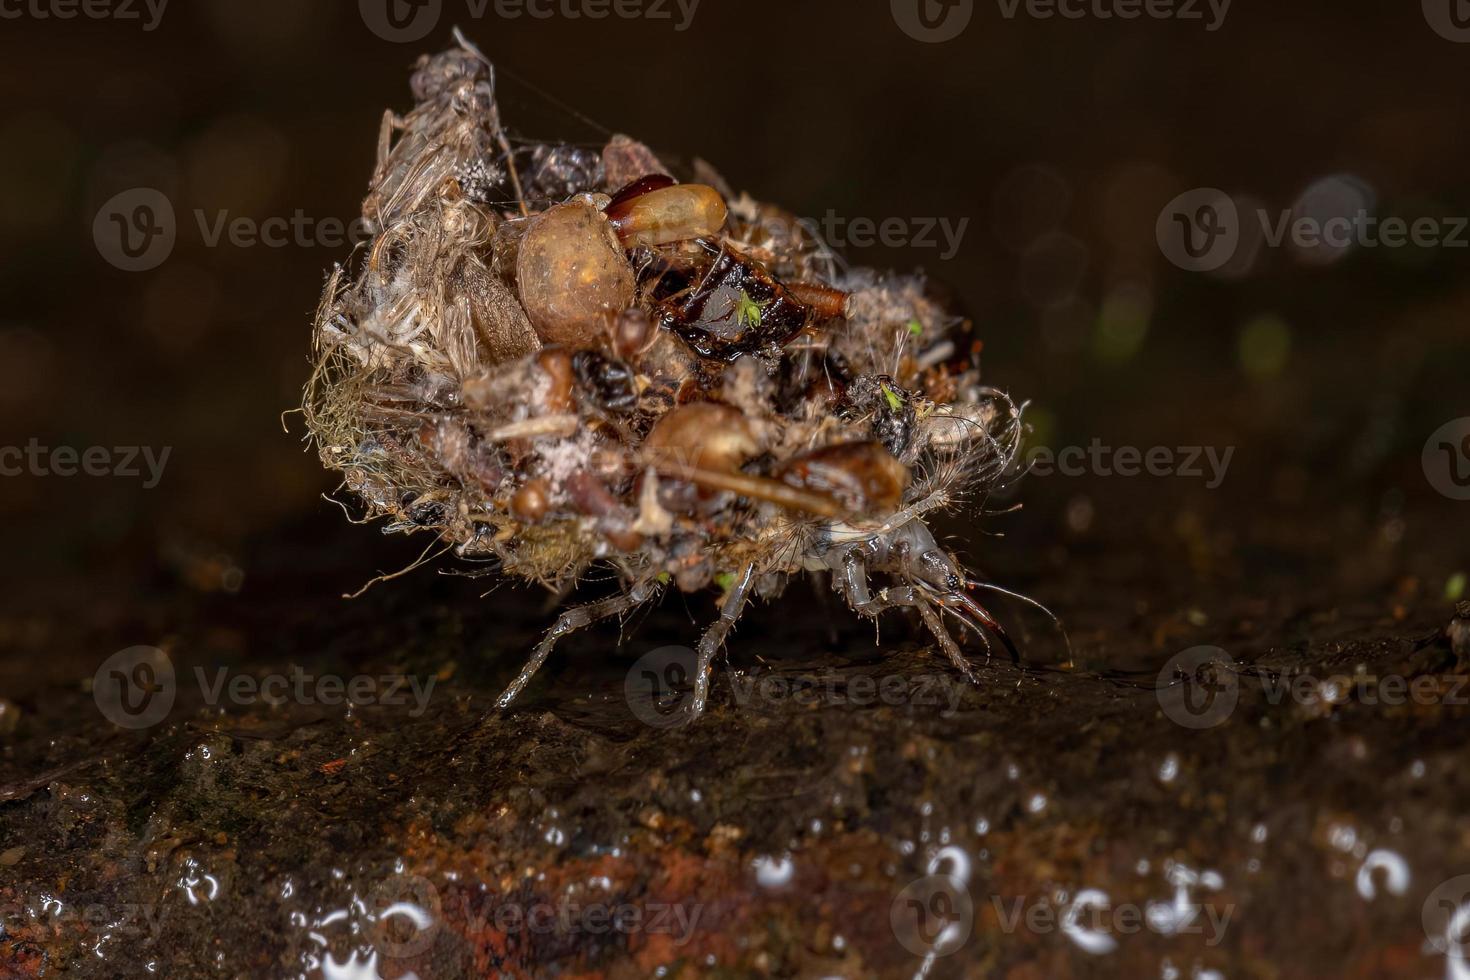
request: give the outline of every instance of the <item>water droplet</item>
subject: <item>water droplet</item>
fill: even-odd
[[[1090,907],[1106,908],[1109,904],[1109,896],[1100,890],[1090,888],[1081,890],[1074,901],[1068,906],[1061,925],[1062,932],[1079,948],[1088,953],[1095,955],[1103,955],[1115,951],[1118,946],[1117,940],[1108,934],[1083,927],[1080,922],[1083,910]]]
[[[1368,901],[1374,900],[1377,894],[1375,872],[1383,870],[1386,890],[1391,894],[1402,897],[1407,891],[1411,878],[1407,863],[1401,855],[1386,849],[1377,849],[1368,854],[1357,875],[1356,883],[1357,891],[1362,898]]]
[[[756,872],[757,884],[764,888],[775,889],[788,885],[794,877],[794,863],[789,854],[784,854],[778,858],[767,856],[757,857],[753,862]]]

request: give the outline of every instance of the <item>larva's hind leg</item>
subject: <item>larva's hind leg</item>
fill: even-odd
[[[501,709],[508,707],[525,688],[544,664],[560,638],[606,619],[628,613],[659,592],[657,584],[641,583],[626,593],[567,610],[561,614],[534,651],[527,664],[496,701],[496,706]]]
[[[694,695],[689,707],[688,721],[693,721],[703,714],[708,700],[714,659],[731,629],[744,611],[754,579],[754,566],[747,566],[731,588],[722,607],[719,619],[706,630],[699,643],[695,679]]]

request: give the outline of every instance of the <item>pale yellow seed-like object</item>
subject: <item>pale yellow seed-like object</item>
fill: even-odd
[[[517,263],[518,288],[523,307],[542,342],[576,348],[596,347],[605,334],[609,315],[618,313],[633,305],[635,284],[634,274],[607,219],[588,203],[573,201],[552,208],[535,218],[521,243]]]
[[[670,186],[637,196],[610,209],[609,216],[623,244],[630,248],[641,245],[656,246],[713,236],[725,225],[728,212],[725,200],[715,188],[696,184]]]

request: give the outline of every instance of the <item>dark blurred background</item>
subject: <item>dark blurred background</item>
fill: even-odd
[[[912,235],[927,217],[965,225],[957,248],[849,244],[842,252],[855,264],[928,271],[976,322],[987,379],[1030,402],[1035,444],[1236,448],[1225,483],[1209,490],[1203,477],[1036,477],[1019,487],[1022,513],[955,526],[986,573],[1048,599],[1086,630],[1087,575],[1054,589],[1048,574],[1092,553],[1104,568],[1124,562],[1189,595],[1249,587],[1251,563],[1298,581],[1372,592],[1402,573],[1424,592],[1452,594],[1464,562],[1464,505],[1434,491],[1419,460],[1430,433],[1469,412],[1466,248],[1291,249],[1251,241],[1217,274],[1187,272],[1167,262],[1154,235],[1161,207],[1188,188],[1216,187],[1271,211],[1448,217],[1470,214],[1465,148],[1470,47],[1442,36],[1418,4],[1235,3],[1213,31],[1205,4],[1199,20],[1006,17],[1000,3],[979,3],[957,39],[931,44],[904,32],[899,4],[699,2],[686,29],[677,3],[656,5],[669,19],[509,18],[450,0],[422,40],[396,44],[376,35],[357,2],[173,0],[158,19],[139,2],[135,19],[39,16],[29,0],[5,12],[0,207],[0,446],[169,447],[163,478],[22,476],[0,480],[9,557],[0,643],[12,678],[55,649],[56,623],[89,616],[126,620],[139,601],[199,593],[246,601],[285,571],[324,612],[377,571],[398,567],[423,546],[352,527],[320,495],[333,487],[292,415],[308,370],[309,323],[327,271],[349,248],[313,238],[279,247],[210,244],[197,216],[347,222],[359,214],[384,108],[409,109],[408,73],[419,54],[445,46],[456,24],[501,66],[505,120],[527,136],[598,142],[610,131],[631,133],[673,158],[710,160],[734,186],[814,219],[902,219]],[[160,190],[176,212],[177,241],[165,262],[145,272],[122,271],[105,259],[93,235],[99,207],[135,187]],[[468,602],[484,585],[453,581]],[[289,546],[291,562],[262,558]]]

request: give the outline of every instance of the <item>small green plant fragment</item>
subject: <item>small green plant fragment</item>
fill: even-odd
[[[907,328],[910,335],[914,337],[918,337],[922,335],[924,328],[922,323],[917,319],[912,319],[907,323]]]
[[[737,305],[736,312],[737,321],[741,326],[752,327],[760,327],[762,320],[762,308],[742,289]]]
[[[728,593],[731,591],[735,583],[736,577],[734,573],[730,572],[724,572],[715,575],[713,581],[723,592]]]
[[[903,402],[898,394],[886,384],[882,386],[882,390],[890,408],[894,411],[902,410]]]
[[[1456,603],[1465,597],[1467,589],[1467,584],[1470,584],[1470,580],[1465,572],[1457,572],[1448,579],[1445,589],[1445,599]]]

